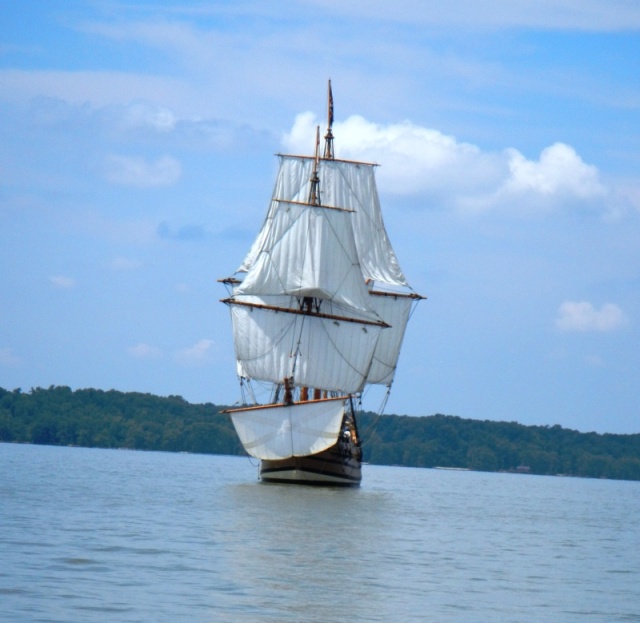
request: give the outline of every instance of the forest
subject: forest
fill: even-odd
[[[634,480],[640,480],[640,434],[613,434],[583,433],[558,426],[527,426],[514,422],[482,421],[447,415],[413,416],[381,415],[365,412],[359,415],[359,433],[363,443],[364,461],[375,464],[430,468],[443,467],[476,470]],[[27,391],[0,389],[0,442],[5,442],[235,455],[245,455],[228,416],[221,412],[225,408],[211,403],[191,404],[179,396],[161,397],[143,393],[86,389],[72,390],[64,385]]]

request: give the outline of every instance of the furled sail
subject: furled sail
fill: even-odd
[[[336,399],[312,401],[290,405],[270,405],[229,411],[236,431],[244,447],[250,455],[260,459],[269,460],[285,459],[290,457],[314,454],[331,447],[337,440],[344,414],[344,397]]]

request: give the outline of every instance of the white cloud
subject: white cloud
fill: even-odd
[[[50,283],[56,288],[65,289],[73,289],[76,285],[76,280],[70,277],[60,275],[50,276],[49,279]]]
[[[544,195],[563,195],[586,199],[604,195],[606,191],[599,179],[597,167],[584,163],[572,147],[562,143],[556,143],[542,150],[538,161],[527,160],[524,156],[514,149],[508,149],[510,177],[505,184],[505,190],[517,193],[522,193],[530,191]]]
[[[176,355],[176,359],[180,364],[185,365],[199,364],[206,363],[210,358],[210,354],[213,348],[214,342],[208,339],[202,339],[192,346],[178,351]]]
[[[106,165],[106,176],[108,180],[115,184],[145,188],[169,186],[175,184],[181,176],[182,170],[180,162],[171,156],[166,155],[159,158],[154,162],[148,162],[142,157],[119,155],[112,155],[107,158]]]
[[[605,332],[612,331],[619,328],[626,323],[626,319],[624,313],[617,305],[610,303],[605,304],[598,310],[589,302],[583,301],[579,302],[569,301],[565,301],[560,305],[559,312],[559,316],[556,320],[556,327],[563,331],[592,332],[590,331]]]
[[[377,175],[382,189],[399,194],[411,194],[455,189],[460,192],[482,189],[486,191],[496,186],[507,172],[506,166],[497,155],[484,153],[475,145],[459,142],[455,138],[435,130],[415,125],[407,121],[397,124],[382,125],[370,122],[360,116],[355,115],[334,124],[334,135],[340,138],[336,145],[336,157],[382,163],[381,168]],[[283,137],[284,146],[295,153],[311,153],[314,143],[315,131],[318,121],[313,113],[306,112],[297,116],[291,131]]]
[[[162,353],[160,349],[154,346],[149,345],[144,343],[140,343],[128,348],[127,351],[129,355],[137,359],[154,359],[160,357]]]
[[[381,190],[398,194],[421,194],[432,197],[437,194],[442,204],[466,211],[484,211],[496,208],[524,211],[546,209],[569,205],[599,202],[602,209],[607,210],[604,202],[609,192],[600,180],[597,168],[584,162],[571,146],[557,142],[542,151],[538,160],[529,160],[516,149],[509,148],[499,152],[484,152],[476,145],[458,141],[455,137],[407,122],[385,125],[375,124],[359,116],[351,116],[343,122],[334,123],[334,135],[339,136],[336,157],[379,162],[383,165],[377,175]],[[312,153],[317,119],[312,113],[306,112],[297,116],[291,131],[283,137],[284,146],[295,153]]]
[[[3,347],[5,348],[0,348],[0,365],[9,367],[10,366],[15,366],[21,364],[21,359],[14,354],[12,348],[8,347]]]

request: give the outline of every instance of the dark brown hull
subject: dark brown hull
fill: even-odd
[[[352,444],[348,449],[339,443],[330,448],[317,454],[303,457],[294,457],[282,460],[262,460],[260,467],[260,477],[263,482],[280,483],[289,483],[313,485],[359,486],[362,477],[361,470],[361,450]]]

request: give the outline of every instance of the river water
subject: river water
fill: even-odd
[[[406,621],[490,623],[569,622],[606,623],[640,621],[640,482],[628,482],[371,466],[365,466],[360,489],[311,488],[257,483],[257,467],[247,458],[0,444],[0,619],[8,623],[37,622],[75,623],[278,622]]]

